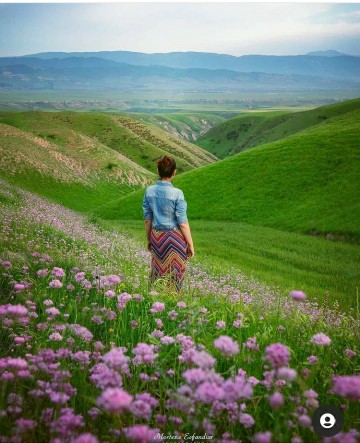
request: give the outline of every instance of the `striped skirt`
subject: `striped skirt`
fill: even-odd
[[[153,228],[151,231],[150,242],[151,240],[151,251],[152,257],[151,262],[150,283],[154,282],[157,278],[168,277],[171,284],[172,282],[175,286],[175,290],[179,291],[182,285],[186,268],[187,254],[187,244],[181,231],[177,230],[159,231]]]

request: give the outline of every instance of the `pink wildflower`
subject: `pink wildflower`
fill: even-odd
[[[0,264],[7,270],[11,268],[12,266],[11,262],[9,261],[0,261]]]
[[[64,337],[60,334],[58,333],[54,333],[50,335],[49,338],[52,341],[61,341],[63,338]]]
[[[62,286],[62,284],[60,280],[56,279],[52,280],[49,284],[49,287],[52,288],[61,288]]]
[[[127,393],[127,392],[120,388],[115,387],[113,388],[107,388],[100,396],[97,400],[97,405],[107,411],[107,412],[117,414],[122,412],[130,407],[132,400],[132,396]]]
[[[356,354],[356,352],[352,350],[348,349],[344,349],[346,350],[344,352],[347,357],[350,358],[354,357]]]
[[[239,421],[245,428],[249,428],[253,426],[255,422],[255,421],[251,415],[245,413],[241,413],[239,417]]]
[[[269,432],[260,433],[256,433],[254,437],[254,442],[257,443],[271,443],[272,433],[268,431]]]
[[[148,345],[144,343],[138,343],[135,348],[134,347],[132,351],[135,356],[133,360],[133,361],[135,365],[139,365],[143,363],[145,364],[149,364],[153,363],[157,356],[157,354],[154,354],[154,345]]]
[[[304,414],[303,414],[298,417],[298,421],[300,426],[305,428],[306,427],[310,427],[311,425],[311,419],[308,415]]]
[[[277,372],[277,375],[279,379],[285,380],[290,382],[295,380],[297,376],[297,374],[296,370],[286,367],[280,367]]]
[[[331,343],[331,339],[326,335],[322,333],[317,333],[319,334],[315,334],[311,339],[310,342],[315,344],[318,346],[329,346]]]
[[[70,442],[72,443],[98,443],[98,439],[93,435],[89,433],[84,433],[86,434],[82,434],[75,439]]]
[[[353,375],[349,376],[333,376],[333,392],[343,397],[356,401],[360,401],[360,375]]]
[[[278,392],[276,392],[270,396],[269,399],[269,403],[272,409],[276,410],[277,409],[281,407],[284,403],[284,398],[282,394]]]
[[[153,302],[152,309],[151,307],[150,311],[152,314],[157,313],[164,311],[165,307],[165,304],[160,302],[155,302],[154,304]]]
[[[318,357],[314,356],[309,356],[307,359],[308,362],[313,365],[314,364],[318,362]]]
[[[54,267],[51,273],[53,275],[58,279],[63,278],[65,276],[65,272],[62,268],[56,267]]]
[[[80,282],[84,280],[85,280],[85,273],[83,272],[78,272],[74,277],[74,281],[76,282]]]
[[[292,294],[290,294],[293,299],[297,301],[301,301],[305,299],[306,299],[306,294],[304,292],[297,290],[295,290],[290,293]]]
[[[236,354],[239,353],[239,346],[237,342],[233,341],[231,337],[225,336],[220,336],[220,337],[214,340],[214,345],[223,355],[227,356],[231,356]]]
[[[155,441],[162,441],[161,435],[158,429],[153,429],[146,425],[136,425],[124,429],[125,437],[135,443],[149,443]]]
[[[203,402],[201,403],[210,404],[215,401],[219,401],[224,399],[224,391],[222,387],[215,383],[211,382],[205,381],[197,388],[194,395],[197,400]]]
[[[216,323],[216,327],[217,329],[221,329],[226,327],[226,323],[223,321],[217,321]]]
[[[45,269],[41,269],[36,272],[36,273],[38,277],[44,277],[48,274],[48,270],[47,268]]]
[[[216,362],[216,359],[210,355],[210,354],[205,351],[199,351],[201,352],[196,352],[194,356],[193,357],[193,363],[203,369],[209,369],[213,368]]]
[[[26,289],[26,285],[22,283],[15,283],[14,285],[14,289],[17,293],[21,293],[22,292]]]
[[[278,368],[287,365],[289,361],[290,356],[290,352],[288,348],[284,345],[280,343],[276,343],[268,346],[265,350],[266,355],[265,358],[274,368]]]
[[[127,373],[129,369],[128,365],[130,358],[123,353],[126,352],[126,348],[122,347],[117,347],[119,348],[113,348],[102,357],[103,361],[107,364],[109,368],[113,369],[118,370],[124,373]]]

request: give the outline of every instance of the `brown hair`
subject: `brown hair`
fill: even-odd
[[[159,165],[158,166],[158,171],[160,178],[167,178],[171,177],[173,173],[176,168],[176,163],[174,159],[170,157],[166,156],[164,156],[155,161],[155,164]]]

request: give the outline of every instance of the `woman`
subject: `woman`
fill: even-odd
[[[176,174],[176,164],[174,159],[168,156],[164,156],[156,161],[159,177],[160,178],[155,185],[149,186],[144,193],[143,206],[145,225],[147,240],[147,248],[152,254],[150,278],[150,283],[160,277],[167,277],[171,286],[174,286],[178,293],[181,289],[186,268],[186,262],[188,258],[194,257],[194,248],[191,234],[186,212],[187,206],[183,192],[179,189],[175,188],[171,183]]]

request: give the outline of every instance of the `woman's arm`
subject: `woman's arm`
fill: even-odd
[[[147,239],[147,251],[151,251],[150,237],[151,233],[153,214],[153,212],[149,203],[147,199],[147,189],[144,194],[143,201],[143,206],[142,204],[144,214],[145,226],[146,235]]]
[[[181,230],[188,245],[189,251],[189,258],[190,258],[194,257],[195,253],[194,248],[192,237],[189,224],[188,222],[184,222],[179,224]]]
[[[181,230],[188,245],[189,252],[188,253],[188,257],[191,258],[195,255],[194,247],[190,229],[186,212],[187,208],[187,204],[185,200],[184,195],[182,191],[180,191],[178,198],[176,202],[176,207],[175,212],[176,218]]]
[[[145,228],[147,240],[147,250],[150,251],[151,251],[151,244],[150,239],[152,224],[152,220],[150,219],[145,219]]]

